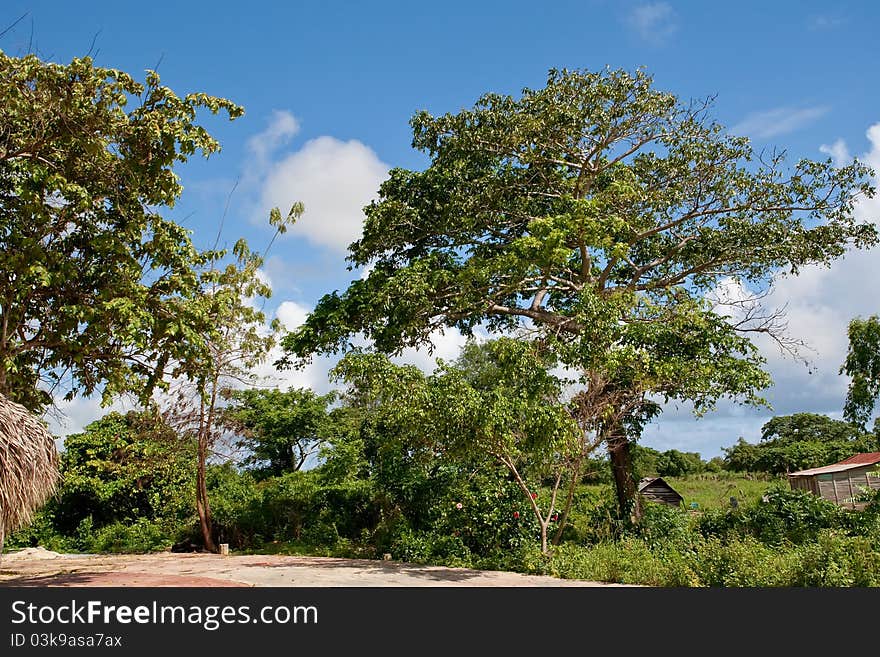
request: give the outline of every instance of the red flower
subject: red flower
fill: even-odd
[[[554,513],[551,517],[551,520],[554,521],[554,522],[558,520],[558,514]]]
[[[534,492],[532,492],[531,495],[532,499],[536,499],[538,495]]]
[[[518,511],[514,511],[513,515],[514,519],[518,519],[520,516],[519,512]]]

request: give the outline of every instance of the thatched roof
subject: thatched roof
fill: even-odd
[[[59,460],[53,437],[42,422],[24,407],[0,395],[0,553],[5,535],[27,524],[35,511],[41,507],[53,492],[59,479]]]

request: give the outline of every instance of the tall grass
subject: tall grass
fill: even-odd
[[[704,510],[731,507],[731,498],[735,498],[738,506],[747,506],[760,500],[774,482],[785,482],[785,477],[776,477],[762,473],[753,474],[718,472],[720,473],[706,473],[681,477],[664,477],[664,480],[684,497],[684,507]]]

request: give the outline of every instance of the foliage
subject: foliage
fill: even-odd
[[[235,549],[260,549],[267,545],[285,542],[315,547],[336,547],[340,541],[354,541],[369,537],[379,522],[379,509],[369,482],[345,482],[325,485],[317,470],[289,472],[280,476],[256,479],[251,472],[237,470],[229,464],[208,468],[208,485],[212,503],[214,527],[219,542],[229,543]]]
[[[132,411],[124,415],[113,412],[88,425],[82,433],[70,435],[66,439],[61,461],[62,481],[56,500],[50,504],[52,523],[61,533],[70,533],[88,517],[97,529],[115,523],[130,523],[138,519],[152,522],[161,519],[180,521],[190,515],[190,506],[180,492],[192,488],[194,481],[194,444],[180,440],[154,411],[136,412]]]
[[[173,539],[173,526],[166,522],[151,521],[145,518],[139,518],[133,522],[124,523],[118,521],[97,529],[89,527],[80,527],[80,533],[82,538],[79,544],[79,551],[90,553],[143,553],[165,551],[172,547]]]
[[[658,459],[657,464],[657,471],[660,476],[668,476],[679,477],[691,474],[697,474],[705,470],[705,465],[698,452],[681,452],[674,449],[663,451]]]
[[[724,463],[717,457],[709,461],[703,461],[700,454],[696,452],[683,452],[673,449],[661,451],[634,443],[631,447],[631,455],[633,466],[634,478],[638,480],[647,476],[678,477],[710,471],[720,471]]]
[[[846,536],[830,531],[820,533],[817,541],[798,546],[771,547],[749,537],[724,541],[714,538],[697,538],[684,545],[671,543],[654,546],[643,540],[633,537],[589,547],[565,544],[550,557],[542,559],[536,555],[524,563],[527,571],[556,575],[562,577],[667,587],[696,586],[727,587],[875,587],[880,585],[880,554],[876,543],[867,538]]]
[[[331,419],[328,415],[328,405],[334,401],[336,394],[319,395],[308,389],[301,388],[284,391],[260,389],[236,390],[231,393],[231,401],[222,411],[222,422],[244,438],[237,444],[247,449],[249,453],[246,463],[267,475],[276,476],[302,468],[308,457],[316,454],[326,439],[332,427]]]
[[[872,414],[880,391],[880,319],[875,315],[866,319],[858,318],[851,320],[848,329],[849,346],[845,361],[839,372],[844,373],[851,377],[844,408],[844,418],[864,428]]]
[[[574,496],[570,524],[563,541],[548,555],[543,553],[535,539],[538,524],[525,511],[520,492],[501,467],[463,473],[446,464],[422,480],[437,483],[436,494],[417,495],[405,485],[397,490],[410,496],[406,504],[393,504],[395,491],[379,489],[374,479],[326,477],[321,467],[259,479],[228,464],[208,466],[208,480],[218,538],[238,551],[376,558],[389,551],[397,561],[508,570],[652,586],[880,586],[880,492],[863,512],[846,511],[804,492],[773,486],[762,498],[743,500],[737,508],[704,508],[700,514],[648,502],[641,524],[633,527],[621,522],[614,512],[615,498],[612,486],[579,486]],[[141,552],[166,549],[183,535],[198,536],[199,530],[192,517],[181,520],[137,518],[98,525],[90,514],[63,535],[53,525],[49,506],[39,514],[31,526],[11,536],[11,546],[40,545],[60,551]],[[722,484],[747,481],[743,475],[705,473],[675,480],[676,487],[700,483],[708,500],[725,496]],[[767,479],[750,482],[766,487]]]
[[[182,311],[204,330],[195,338],[181,340],[180,351],[181,357],[175,369],[178,379],[171,402],[166,412],[176,430],[197,443],[195,503],[200,522],[203,543],[209,551],[218,552],[213,532],[206,480],[207,461],[223,431],[220,406],[232,387],[251,384],[257,379],[253,369],[264,361],[275,343],[275,336],[281,325],[276,318],[267,329],[265,313],[254,302],[271,297],[271,288],[258,273],[264,258],[251,252],[245,240],[241,239],[234,246],[233,253],[237,260],[220,269],[213,264],[200,273],[198,294]],[[295,206],[288,217],[289,223],[293,222],[299,209]],[[286,230],[287,223],[276,224],[276,233]],[[272,214],[273,224],[279,215],[276,209]]]
[[[731,535],[751,536],[768,545],[779,545],[785,542],[800,543],[816,540],[820,532],[825,529],[846,529],[850,514],[834,503],[802,490],[791,490],[781,482],[772,486],[762,500],[745,507],[720,511],[708,512],[699,519],[698,530],[705,535],[726,538]]]
[[[858,453],[874,451],[876,447],[876,437],[866,433],[857,425],[811,413],[799,413],[795,415],[774,417],[762,426],[761,443],[756,445],[747,443],[741,438],[734,446],[724,449],[726,467],[738,471],[765,472],[780,474],[834,463]]]
[[[206,485],[211,504],[212,531],[218,543],[222,542],[229,543],[233,549],[255,546],[270,538],[266,533],[265,515],[262,508],[262,497],[260,489],[251,473],[238,471],[230,462],[220,465],[208,466],[206,470]],[[202,543],[201,527],[193,528],[194,543]]]
[[[543,547],[547,550],[548,529],[551,523],[559,522],[559,534],[566,521],[568,503],[557,499],[562,483],[571,489],[579,482],[582,459],[590,452],[590,446],[575,424],[566,406],[561,403],[562,381],[548,372],[552,362],[527,342],[503,338],[480,345],[471,342],[464,350],[464,359],[453,364],[440,363],[436,373],[426,377],[417,368],[394,366],[386,357],[372,354],[351,354],[338,363],[335,373],[372,402],[385,444],[378,449],[402,453],[403,460],[416,459],[426,464],[432,461],[460,468],[473,464],[478,471],[491,460],[505,468],[527,503],[523,511],[537,518]],[[545,477],[552,481],[549,496],[540,499],[537,491]]]
[[[795,274],[804,264],[829,264],[850,248],[876,244],[876,229],[852,216],[856,196],[873,194],[866,167],[857,162],[838,168],[830,162],[801,161],[789,167],[781,154],[758,158],[746,138],[733,136],[708,118],[708,103],[682,103],[674,95],[654,89],[649,75],[615,70],[601,72],[552,70],[543,89],[525,89],[519,98],[491,93],[483,95],[471,109],[436,117],[422,111],[412,117],[413,145],[431,159],[425,171],[393,169],[366,213],[363,237],[349,246],[349,262],[370,272],[343,291],[325,295],[302,326],[282,340],[290,362],[303,363],[315,353],[350,350],[354,336],[364,335],[383,353],[426,343],[435,330],[453,326],[468,335],[480,324],[490,331],[528,329],[582,376],[578,418],[584,431],[595,432],[609,444],[622,509],[635,495],[622,424],[644,413],[647,395],[692,400],[700,413],[725,396],[760,404],[758,392],[769,384],[761,356],[748,337],[751,330],[779,335],[778,315],[763,316],[740,296],[722,294],[727,285],[739,286],[746,296],[762,289],[780,272]]]
[[[195,337],[199,331],[179,311],[197,292],[198,280],[194,270],[216,258],[216,253],[196,251],[185,229],[160,214],[173,205],[183,191],[173,168],[198,152],[208,156],[221,148],[195,118],[200,109],[237,118],[244,110],[227,100],[197,92],[179,98],[150,70],[143,84],[122,71],[96,67],[88,56],[65,65],[43,62],[32,54],[18,59],[0,52],[0,227],[0,381],[0,392],[36,411],[51,403],[50,392],[60,385],[68,387],[66,398],[94,392],[104,382],[104,398],[133,389],[146,395],[157,382],[165,361],[176,356],[181,336]]]

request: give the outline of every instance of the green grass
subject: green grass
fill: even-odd
[[[685,508],[690,508],[692,503],[696,503],[699,510],[706,510],[716,508],[726,508],[730,506],[730,498],[735,497],[740,505],[747,505],[760,499],[777,478],[763,473],[753,474],[725,472],[721,472],[677,477],[664,477],[664,480],[683,496]],[[613,494],[613,486],[609,484],[584,484],[578,488],[579,492],[588,493],[597,496]]]
[[[683,496],[685,508],[691,508],[692,503],[696,503],[698,509],[705,510],[716,508],[725,508],[730,506],[730,498],[736,498],[739,505],[748,505],[760,499],[777,478],[762,474],[724,473],[705,473],[698,475],[691,475],[684,477],[664,477],[664,480]]]

